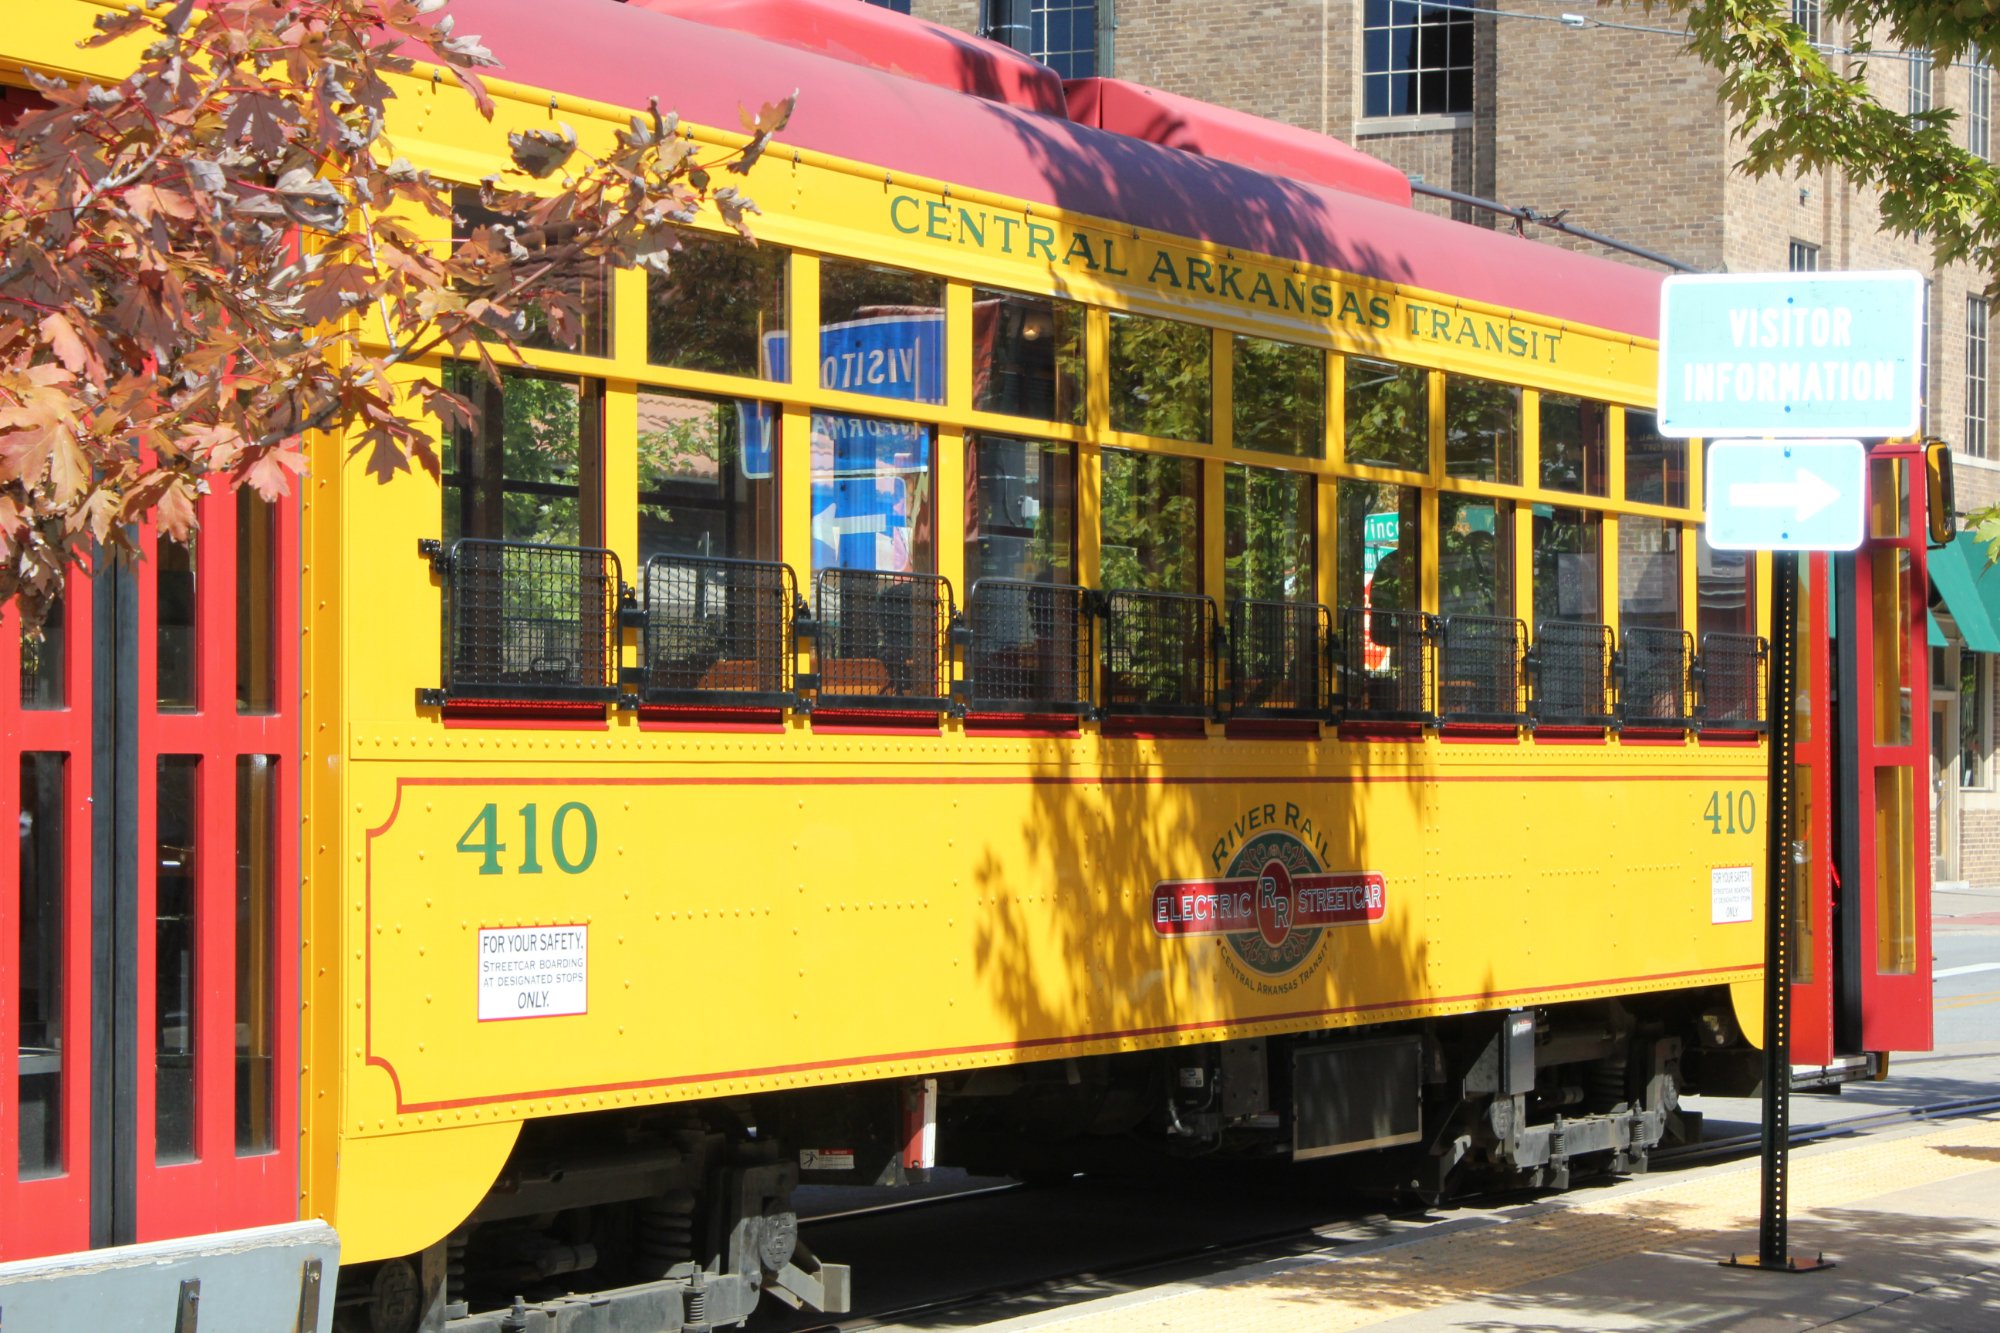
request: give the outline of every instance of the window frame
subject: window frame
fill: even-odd
[[[1990,417],[1990,302],[1984,296],[1969,294],[1967,298],[1964,419],[1963,447],[1970,456],[1988,457]]]
[[[1371,125],[1418,120],[1470,121],[1475,109],[1478,41],[1473,14],[1456,4],[1433,3],[1429,0],[1365,0],[1360,17],[1361,51],[1356,120]],[[1424,19],[1434,11],[1444,16],[1440,28],[1445,56],[1439,64],[1426,64],[1423,50]],[[1397,80],[1410,80],[1410,106],[1404,110],[1394,110]],[[1382,110],[1372,110],[1374,87],[1383,88]],[[1442,91],[1435,102],[1425,96],[1427,78],[1436,81],[1427,88]],[[1462,93],[1455,86],[1455,74],[1465,76]],[[1457,58],[1460,42],[1465,47],[1462,61]],[[1398,34],[1412,34],[1399,43]],[[1398,21],[1404,14],[1412,15],[1408,21]],[[1378,16],[1368,12],[1379,5]],[[1409,49],[1398,52],[1404,42]]]

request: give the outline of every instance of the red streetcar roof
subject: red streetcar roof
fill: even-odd
[[[627,5],[743,33],[974,96],[1059,116],[1066,114],[1064,84],[1047,66],[1003,44],[971,36],[948,27],[852,0],[626,0]]]
[[[455,0],[459,31],[480,34],[503,63],[499,75],[530,85],[636,108],[655,95],[693,122],[735,129],[742,109],[800,90],[798,107],[780,141],[907,174],[955,183],[1104,219],[1648,338],[1656,336],[1659,274],[1460,223],[1340,189],[1277,176],[946,88],[736,31],[608,0]]]
[[[1200,156],[1228,161],[1250,169],[1345,190],[1393,204],[1410,205],[1413,196],[1408,178],[1399,169],[1327,135],[1118,79],[1094,78],[1068,81],[1064,86],[1071,120]]]

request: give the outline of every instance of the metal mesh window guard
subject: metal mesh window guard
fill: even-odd
[[[1700,681],[1698,721],[1705,728],[1763,731],[1765,727],[1765,671],[1769,648],[1761,636],[1712,632],[1702,637],[1700,658],[1695,673]]]
[[[944,712],[950,687],[948,633],[955,609],[951,586],[942,576],[852,569],[828,569],[817,574],[814,599],[817,622],[817,707]]]
[[[1358,720],[1434,722],[1432,687],[1434,619],[1424,612],[1349,606],[1340,608],[1340,701],[1344,717]]]
[[[1212,650],[1220,636],[1215,603],[1205,595],[1116,590],[1106,593],[1106,621],[1103,653],[1105,668],[1104,696],[1106,712],[1158,716],[1211,716],[1214,710],[1216,657]]]
[[[794,572],[786,564],[728,558],[660,555],[648,559],[642,580],[646,619],[643,641],[645,680],[642,697],[645,703],[771,708],[793,707],[798,703],[794,685],[794,612],[799,603]]]
[[[1623,680],[1621,690],[1621,711],[1626,727],[1685,728],[1693,716],[1689,689],[1693,639],[1687,631],[1653,627],[1632,627],[1623,632]]]
[[[1094,715],[1095,598],[1083,587],[987,577],[971,585],[961,636],[966,648],[966,677],[960,692],[968,708],[975,711],[1087,716]]]
[[[1539,724],[1603,727],[1613,723],[1612,673],[1614,649],[1613,631],[1605,624],[1545,620],[1537,625],[1535,643],[1530,656],[1534,714]]]
[[[1517,618],[1464,614],[1442,617],[1438,623],[1437,711],[1444,722],[1484,722],[1517,725],[1527,717],[1524,664],[1526,633],[1524,623]]]
[[[453,701],[612,701],[616,699],[617,625],[622,573],[615,553],[605,549],[461,538],[446,549],[424,545],[445,582],[444,700]]]
[[[1230,700],[1232,716],[1251,718],[1322,718],[1331,711],[1327,654],[1331,636],[1331,610],[1319,604],[1240,599],[1230,603]]]

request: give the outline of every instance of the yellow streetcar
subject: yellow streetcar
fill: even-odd
[[[844,1309],[848,1273],[799,1246],[791,1193],[802,1183],[905,1184],[944,1164],[1023,1174],[1091,1169],[1136,1153],[1351,1158],[1356,1178],[1432,1196],[1491,1185],[1563,1186],[1578,1168],[1630,1170],[1691,1128],[1678,1096],[1754,1083],[1763,972],[1766,563],[1702,541],[1702,451],[1654,429],[1658,275],[1417,211],[1401,173],[1325,138],[1103,78],[1068,83],[996,46],[851,3],[457,1],[453,10],[507,60],[490,126],[447,83],[400,86],[394,134],[421,166],[470,185],[506,160],[501,127],[562,121],[599,140],[657,91],[703,128],[796,85],[798,113],[749,178],[759,242],[691,226],[670,278],[623,271],[591,286],[577,349],[531,348],[495,383],[444,360],[415,368],[471,395],[478,420],[442,442],[445,475],[377,486],[327,437],[294,504],[209,495],[198,541],[75,586],[4,707],[23,853],[0,870],[0,1028],[22,1052],[0,1075],[0,1260],[318,1217],[339,1233],[342,1303],[371,1329],[497,1329],[515,1297],[578,1330],[730,1322],[762,1297]],[[1808,565],[1796,1049],[1817,1065],[1929,1045],[1923,622],[1925,492],[1915,443],[1876,449],[1867,545]],[[112,74],[74,46],[98,6],[53,0],[8,15],[0,76]]]

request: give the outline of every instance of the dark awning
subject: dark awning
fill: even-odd
[[[1987,545],[1973,533],[1960,532],[1948,546],[1929,552],[1929,575],[1954,620],[1964,645],[1975,652],[2000,653],[2000,565],[1989,565]]]

